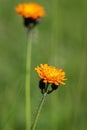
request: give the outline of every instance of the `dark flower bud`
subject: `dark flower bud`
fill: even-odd
[[[44,83],[42,78],[39,82],[39,88],[41,89],[45,89],[45,83]]]
[[[39,88],[41,89],[41,93],[44,94],[45,90],[45,83],[44,83],[42,78],[39,82]]]
[[[37,25],[40,21],[40,18],[35,19],[33,18],[24,18],[24,23],[25,27],[29,27],[27,28],[31,29]]]
[[[54,90],[58,89],[59,85],[52,84],[51,86],[53,91]]]

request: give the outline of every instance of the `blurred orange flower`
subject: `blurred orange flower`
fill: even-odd
[[[65,76],[65,72],[62,71],[62,69],[57,69],[53,66],[49,66],[48,64],[40,64],[40,66],[37,66],[35,69],[37,72],[40,78],[43,79],[44,84],[45,83],[51,83],[57,85],[61,85],[59,84],[65,85],[65,82],[64,81],[66,80]]]
[[[17,13],[25,18],[31,18],[35,19],[39,18],[44,17],[45,13],[44,8],[38,4],[36,3],[30,2],[32,3],[24,3],[20,4],[15,8]]]

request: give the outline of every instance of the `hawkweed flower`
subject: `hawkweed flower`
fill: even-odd
[[[40,19],[45,16],[45,12],[43,7],[40,5],[36,3],[32,2],[28,3],[24,3],[20,4],[15,8],[17,13],[23,17],[24,21],[25,28],[26,27],[28,27],[30,29],[35,26],[35,25],[39,23]]]
[[[41,79],[40,78],[39,86],[41,90],[42,94],[43,93],[47,92],[48,94],[57,89],[60,84],[63,85],[65,85],[65,82],[63,82],[67,79],[65,77],[65,73],[62,69],[58,69],[53,66],[49,66],[48,64],[40,64],[40,66],[38,66],[34,69],[36,70],[38,74]],[[51,90],[49,90],[47,91],[49,83],[51,86]]]
[[[33,123],[32,128],[31,130],[35,130],[38,120],[38,118],[39,116],[44,103],[47,95],[48,94],[52,92],[57,89],[60,84],[63,85],[65,85],[65,82],[63,82],[67,79],[65,77],[65,73],[62,69],[58,69],[53,66],[49,66],[48,64],[40,64],[40,66],[37,66],[35,69],[37,72],[40,78],[39,85],[40,90],[41,88],[42,98],[38,108],[35,118]],[[49,89],[49,84],[51,87],[51,89]]]

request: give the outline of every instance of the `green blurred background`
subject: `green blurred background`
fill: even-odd
[[[38,88],[38,82],[39,80],[34,68],[41,63],[47,63],[50,65],[54,65],[58,68],[62,68],[66,73],[68,79],[65,86],[60,86],[58,90],[49,95],[48,96],[44,106],[41,113],[37,127],[37,130],[87,130],[87,76],[87,72],[86,68],[87,64],[87,57],[86,59],[87,51],[87,0],[52,0],[48,1],[40,0],[36,0],[33,2],[37,2],[44,6],[46,12],[46,16],[41,22],[34,30],[34,37],[32,50],[31,81],[31,96],[32,122],[36,111],[41,98],[41,94]],[[21,2],[27,2],[23,0],[0,0],[0,130],[25,130],[25,70],[26,45],[26,33],[22,23],[23,23],[21,16],[18,16],[13,8]]]

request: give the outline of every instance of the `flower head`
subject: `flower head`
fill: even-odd
[[[44,11],[43,7],[36,3],[32,3],[34,2],[30,3],[27,3],[19,4],[16,8],[17,13],[22,16],[26,18],[31,18],[35,19],[43,17],[45,15],[45,11]]]
[[[28,20],[24,23],[26,23],[26,26],[28,26],[28,24],[33,23],[33,24],[38,23],[39,19],[43,17],[44,17],[45,13],[44,8],[38,4],[33,2],[29,2],[31,3],[24,3],[20,4],[15,8],[17,13],[22,16],[23,16],[24,20]]]
[[[57,86],[61,84],[64,85],[65,85],[65,82],[64,81],[66,80],[65,76],[65,72],[62,71],[62,69],[57,69],[53,66],[49,66],[48,64],[40,64],[40,66],[37,66],[35,69],[37,72],[39,76],[43,81],[45,83],[50,83],[55,85],[53,86]]]

